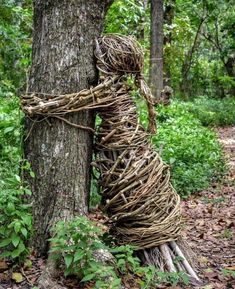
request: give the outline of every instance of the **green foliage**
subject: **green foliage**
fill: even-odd
[[[22,152],[21,147],[21,139],[22,135],[21,128],[22,115],[19,109],[19,100],[12,93],[8,93],[8,97],[0,98],[0,174],[2,178],[11,176],[18,173],[19,168],[19,164],[21,160],[21,156]]]
[[[183,272],[157,272],[157,276],[159,284],[160,283],[164,283],[171,284],[173,286],[175,286],[180,283],[183,284],[188,285],[189,283],[189,278],[186,273],[182,271]]]
[[[159,150],[163,158],[163,160],[171,166],[172,178],[173,184],[177,191],[182,197],[186,197],[192,193],[202,190],[208,187],[212,179],[219,176],[223,172],[224,164],[221,147],[216,137],[215,133],[206,128],[201,125],[200,121],[187,111],[187,106],[184,102],[175,101],[168,107],[158,106],[157,119],[158,130],[156,135],[152,137],[153,143],[157,150]],[[146,109],[142,106],[140,115],[141,120],[146,126],[147,120]]]
[[[199,120],[197,119],[185,109],[184,104],[175,101],[172,105],[166,108],[162,107],[159,110],[158,117],[159,123],[158,134],[152,139],[157,148],[162,147],[162,157],[172,168],[172,182],[177,191],[182,197],[186,197],[190,194],[204,189],[208,187],[212,178],[223,172],[224,164],[222,157],[222,153],[220,145],[217,140],[215,134],[201,125]]]
[[[30,62],[31,44],[31,39],[30,37],[32,21],[32,12],[31,1],[19,1],[11,0],[13,1],[1,0],[0,19],[0,95],[6,92],[10,91],[14,91],[23,85],[22,80],[26,78],[26,73],[28,66]]]
[[[30,206],[27,202],[27,196],[32,193],[26,188],[22,186],[21,180],[18,175],[14,175],[1,181],[0,188],[0,247],[1,257],[7,257],[12,259],[16,259],[20,261],[24,260],[28,253],[27,243],[31,235],[32,229],[32,218],[30,212]]]
[[[227,277],[230,277],[235,278],[235,271],[231,269],[221,269],[222,274]]]
[[[193,114],[204,126],[224,126],[235,125],[235,98],[226,98],[221,100],[217,99],[211,99],[203,97],[199,98],[194,100],[196,101],[186,103],[184,104],[185,108],[188,112]]]
[[[20,169],[27,169],[32,177],[33,174],[28,163],[22,163],[21,134],[21,125],[22,115],[19,110],[19,106],[18,99],[10,91],[6,97],[0,99],[0,173],[1,177],[0,184],[0,248],[1,256],[22,261],[27,256],[28,252],[27,244],[32,231],[32,220],[30,212],[30,206],[27,201],[30,192],[22,181],[19,175]]]
[[[188,278],[182,273],[172,273],[156,272],[156,269],[150,266],[148,267],[142,267],[138,258],[134,256],[134,248],[132,246],[126,245],[113,247],[104,243],[104,232],[100,226],[83,216],[81,216],[68,222],[58,222],[54,230],[54,237],[50,239],[51,243],[51,249],[52,257],[59,261],[63,260],[64,272],[65,276],[74,275],[78,277],[83,282],[91,281],[95,282],[95,288],[113,289],[120,288],[121,281],[121,277],[130,273],[134,274],[138,279],[137,283],[144,289],[151,288],[157,284],[162,282],[174,285],[181,283],[188,284]],[[97,258],[95,253],[101,249],[109,252],[114,256],[114,260],[108,263],[101,263]]]
[[[145,20],[145,10],[143,5],[143,1],[139,0],[128,0],[124,1],[118,0],[113,3],[107,14],[105,24],[105,33],[118,33],[128,35],[133,35],[138,38],[139,34],[141,33],[141,29],[143,29],[146,23],[142,23],[141,27],[141,22]]]
[[[103,234],[102,229],[96,226],[96,224],[90,221],[85,217],[82,216],[69,222],[59,222],[54,230],[55,236],[50,240],[52,244],[51,252],[52,252],[56,259],[63,259],[65,268],[64,272],[65,276],[70,275],[76,275],[80,278],[82,282],[91,281],[95,281],[95,288],[119,288],[120,280],[117,276],[115,271],[112,266],[105,265],[97,261],[94,254],[95,251],[101,249],[106,249],[106,246],[101,242],[100,238]]]

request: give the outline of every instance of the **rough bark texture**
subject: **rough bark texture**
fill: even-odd
[[[76,215],[86,213],[88,209],[88,195],[90,183],[89,169],[92,153],[92,134],[88,131],[75,128],[55,118],[31,120],[27,118],[25,126],[26,131],[25,152],[25,157],[31,163],[32,169],[36,175],[34,179],[29,178],[30,185],[33,193],[33,212],[35,233],[33,240],[33,245],[39,253],[44,254],[47,250],[47,241],[50,227],[58,220],[67,220]],[[55,94],[76,92],[89,87],[97,83],[97,75],[93,55],[94,39],[100,35],[106,10],[112,1],[78,0],[74,1],[68,0],[34,0],[34,7],[33,59],[29,83],[29,91],[41,92]],[[81,112],[66,117],[69,121],[80,125],[92,127],[94,118],[91,112]]]
[[[165,24],[169,27],[172,25],[174,17],[175,4],[175,0],[171,0],[166,3],[164,13],[164,24]],[[171,86],[171,76],[170,63],[166,63],[164,60],[164,86]],[[167,31],[169,32],[165,35],[164,36],[164,45],[171,45],[172,39],[172,35],[171,31]]]
[[[163,0],[151,0],[151,22],[150,43],[151,47],[150,50],[150,74],[149,81],[152,92],[155,98],[161,98],[161,92],[163,89]]]

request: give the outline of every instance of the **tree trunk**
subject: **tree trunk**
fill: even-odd
[[[158,99],[161,97],[161,93],[163,89],[163,0],[151,0],[151,14],[150,49],[150,70],[149,83],[153,94],[156,99]]]
[[[139,41],[144,41],[145,35],[146,16],[146,12],[148,5],[148,0],[142,0],[141,2],[143,11],[142,14],[141,18],[138,24],[138,29],[137,27],[138,31],[137,38]],[[139,2],[138,0],[137,2]]]
[[[169,27],[172,25],[174,17],[175,0],[171,0],[165,5],[164,16],[164,24],[165,24]],[[171,76],[170,63],[166,63],[164,60],[164,86],[171,86]],[[170,30],[169,30],[167,34],[165,35],[164,36],[164,46],[167,45],[169,45],[170,47],[172,40],[172,34]],[[165,61],[165,56],[164,59]],[[168,28],[170,29],[172,28]]]
[[[33,119],[26,118],[25,125],[26,138],[25,143],[25,157],[30,163],[36,178],[28,178],[32,191],[34,227],[35,231],[33,239],[33,247],[41,254],[47,253],[47,241],[50,228],[59,220],[67,220],[77,215],[86,213],[88,209],[88,199],[90,183],[90,175],[89,171],[92,154],[92,133],[87,130],[78,129],[69,125],[63,121],[54,118],[40,119]],[[34,0],[34,25],[32,66],[30,74],[29,87],[29,92],[41,92],[51,94],[60,94],[76,92],[97,84],[97,73],[94,62],[93,51],[94,39],[101,34],[105,13],[108,6],[113,1],[78,0],[74,1],[66,0],[54,0],[56,1]],[[75,113],[66,117],[71,122],[89,127],[94,127],[94,118],[91,112]]]
[[[191,67],[192,66],[193,58],[195,51],[197,50],[200,43],[199,41],[203,26],[205,19],[206,21],[205,11],[203,12],[203,16],[200,20],[195,36],[194,41],[191,48],[189,50],[185,56],[184,62],[182,65],[181,71],[182,79],[180,84],[180,88],[182,95],[184,99],[188,99],[189,89],[189,82],[188,78]]]

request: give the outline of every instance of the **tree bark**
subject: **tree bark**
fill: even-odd
[[[32,192],[34,229],[33,245],[39,254],[46,254],[48,247],[47,241],[50,229],[58,220],[68,220],[77,215],[88,213],[88,199],[90,183],[90,165],[92,154],[92,135],[88,130],[84,130],[73,127],[60,120],[54,118],[40,119],[32,119],[26,118],[25,125],[25,133],[26,137],[24,150],[26,159],[30,162],[36,178],[28,178]],[[97,73],[93,57],[94,39],[101,34],[105,13],[112,1],[79,0],[74,1],[66,0],[34,0],[34,27],[32,64],[29,82],[29,92],[41,92],[51,94],[60,94],[76,92],[97,84]],[[94,127],[94,118],[91,112],[86,111],[65,117],[71,122],[89,127]]]
[[[150,41],[150,70],[149,83],[153,94],[156,99],[158,99],[161,97],[161,93],[163,89],[163,0],[151,0],[151,18]]]
[[[174,17],[175,5],[175,0],[171,0],[166,3],[164,11],[164,24],[167,24],[168,26],[168,27],[172,25]],[[163,83],[164,81],[164,86],[171,86],[171,76],[170,63],[166,63],[164,60],[164,65],[163,63],[164,69],[164,76]],[[169,32],[165,35],[164,36],[164,46],[167,45],[171,45],[172,39],[172,34],[173,33]],[[164,59],[165,60],[165,56]]]

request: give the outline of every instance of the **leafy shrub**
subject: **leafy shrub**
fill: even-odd
[[[25,197],[32,193],[26,188],[22,187],[20,178],[18,174],[1,181],[0,200],[0,256],[18,260],[22,262],[27,255],[28,251],[27,244],[31,234],[32,230],[32,218],[30,212],[30,205],[26,203]]]
[[[234,125],[235,123],[235,98],[227,98],[219,100],[220,99],[211,99],[203,97],[195,99],[193,102],[184,103],[185,108],[188,112],[193,114],[204,126],[223,126]]]
[[[104,239],[104,232],[100,226],[83,216],[80,216],[68,222],[58,222],[54,230],[54,237],[50,239],[51,243],[51,252],[53,257],[58,261],[63,261],[62,264],[65,276],[70,275],[76,275],[82,282],[91,281],[95,282],[95,288],[106,288],[113,289],[120,288],[121,280],[121,276],[128,276],[130,273],[136,277],[135,281],[142,289],[153,288],[160,283],[165,283],[175,285],[179,283],[188,284],[188,277],[182,272],[177,273],[157,272],[155,268],[150,266],[146,267],[141,266],[139,258],[134,256],[134,247],[128,245],[116,246],[110,245],[110,242],[105,244]],[[98,261],[95,252],[101,249],[112,254],[114,258],[109,264],[105,264]]]
[[[5,97],[0,99],[0,173],[1,177],[0,184],[0,252],[2,257],[7,257],[12,259],[23,260],[28,253],[27,243],[32,231],[32,220],[30,212],[30,206],[27,202],[27,196],[31,193],[22,183],[19,173],[22,161],[21,138],[21,122],[22,116],[19,110],[19,105],[18,100],[12,93],[8,93]],[[34,173],[30,171],[30,165],[26,162],[22,169],[27,169],[32,177]]]
[[[21,146],[21,124],[22,116],[19,110],[19,102],[17,98],[11,93],[5,98],[0,98],[0,174],[2,178],[11,176],[18,173],[22,153]]]
[[[175,101],[169,107],[158,106],[157,121],[158,130],[156,135],[152,137],[153,143],[157,150],[161,153],[163,160],[171,166],[172,176],[172,182],[177,191],[182,197],[186,197],[192,193],[202,190],[208,187],[212,179],[219,176],[223,172],[224,164],[221,147],[216,137],[215,133],[202,126],[199,120],[194,117],[185,107],[184,103]],[[147,122],[147,117],[145,108],[141,106],[141,112],[140,117],[145,126]]]
[[[54,238],[50,239],[52,246],[51,251],[56,258],[57,259],[63,259],[65,268],[64,272],[65,276],[73,274],[78,276],[81,280],[83,282],[92,280],[96,282],[95,288],[111,288],[119,288],[120,280],[117,276],[115,270],[110,266],[106,266],[100,262],[97,261],[94,255],[95,250],[106,249],[106,246],[101,242],[100,238],[103,234],[102,229],[96,226],[96,224],[90,221],[86,217],[82,216],[69,222],[58,222],[58,223],[55,229],[55,234]],[[112,282],[106,282],[105,279],[110,278]]]

